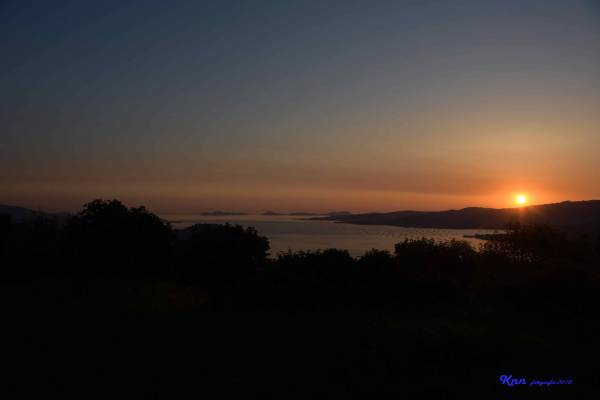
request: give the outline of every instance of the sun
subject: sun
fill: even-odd
[[[525,205],[527,202],[527,196],[523,194],[520,194],[515,197],[515,202],[519,205]]]

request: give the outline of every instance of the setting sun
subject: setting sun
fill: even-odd
[[[527,197],[525,195],[521,194],[520,194],[516,196],[515,200],[517,204],[522,205],[526,204],[527,202]]]

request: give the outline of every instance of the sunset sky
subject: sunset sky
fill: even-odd
[[[121,1],[4,1],[0,3],[0,203],[57,211],[73,211],[92,198],[118,198],[130,205],[144,204],[156,212],[239,211],[388,211],[406,209],[434,210],[472,206],[512,207],[518,194],[525,193],[530,204],[600,198],[600,2],[571,0],[425,1]]]

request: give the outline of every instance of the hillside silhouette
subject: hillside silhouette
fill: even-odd
[[[15,221],[24,221],[34,219],[39,213],[30,209],[25,208],[16,206],[4,205],[0,205],[0,215],[4,215],[9,216]]]
[[[407,227],[459,229],[503,229],[508,223],[515,222],[526,224],[547,224],[562,228],[571,229],[600,230],[600,200],[590,200],[588,201],[567,201],[559,203],[500,209],[471,207],[458,210],[436,211],[432,212],[422,211],[403,211],[384,213],[371,213],[343,215],[336,215],[314,218],[316,220],[330,220],[347,223],[371,225],[391,225]]]

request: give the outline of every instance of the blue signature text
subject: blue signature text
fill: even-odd
[[[541,387],[543,386],[566,385],[571,385],[574,381],[571,379],[560,379],[556,380],[554,379],[548,380],[530,379],[519,377],[514,377],[511,375],[501,375],[499,379],[500,379],[501,384],[511,387],[518,386],[537,386]]]

